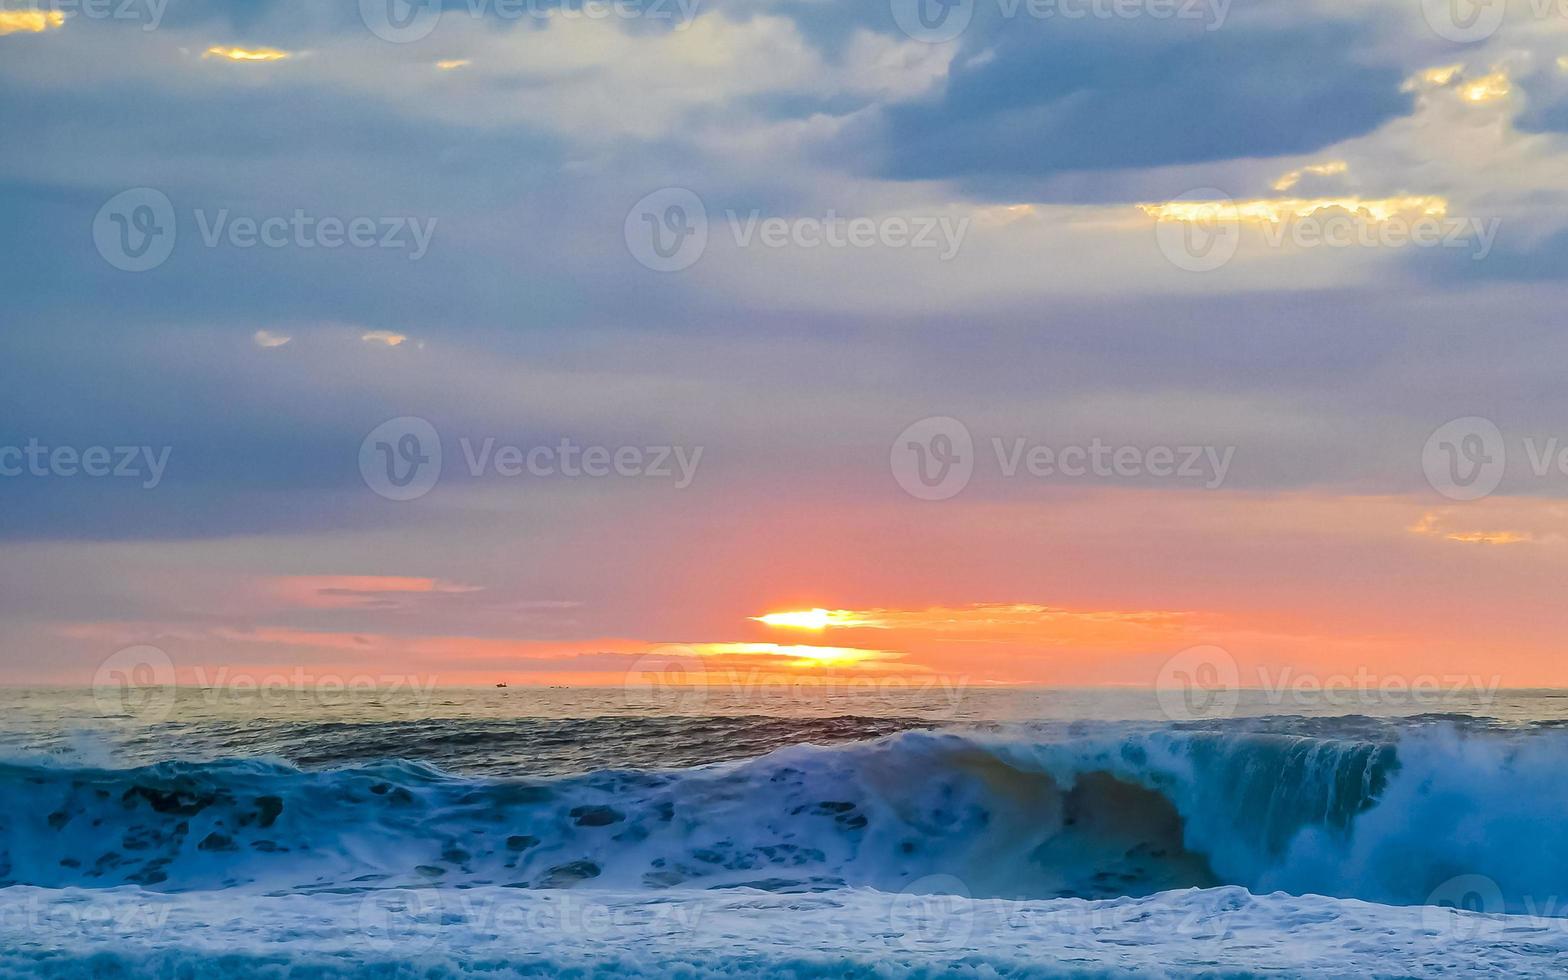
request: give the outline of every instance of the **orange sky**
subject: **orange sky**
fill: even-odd
[[[611,546],[625,526],[532,541],[526,563],[503,547],[466,553],[468,567],[420,561],[413,541],[395,577],[315,560],[290,575],[214,567],[211,547],[195,547],[143,583],[151,594],[179,593],[179,607],[160,617],[54,622],[50,639],[99,651],[150,642],[169,652],[186,682],[202,682],[220,668],[262,675],[286,669],[338,676],[414,675],[439,684],[622,684],[653,656],[700,661],[710,682],[744,674],[955,680],[976,684],[1149,685],[1170,655],[1197,644],[1219,644],[1248,671],[1271,667],[1405,676],[1459,671],[1497,677],[1505,687],[1568,683],[1559,643],[1568,619],[1560,602],[1561,503],[1509,497],[1444,508],[1425,498],[1173,492],[1100,488],[1054,494],[1049,501],[1000,499],[930,503],[777,505],[764,525],[744,526],[744,509],[674,508],[638,519],[658,574]],[[540,568],[554,585],[547,593],[527,579]],[[83,682],[79,673],[46,679]]]

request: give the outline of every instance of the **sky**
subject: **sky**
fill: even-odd
[[[155,647],[183,683],[217,675],[416,676],[441,684],[620,684],[648,670],[988,685],[1150,685],[1190,648],[1220,648],[1242,676],[1486,677],[1508,686],[1568,685],[1568,535],[1568,7],[1537,0],[1470,6],[1466,0],[624,0],[430,0],[135,0],[27,5],[4,0],[0,29],[0,683],[91,684],[124,648]]]

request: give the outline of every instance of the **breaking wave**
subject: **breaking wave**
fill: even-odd
[[[1254,891],[1309,892],[1395,904],[1419,904],[1455,874],[1488,875],[1508,895],[1558,895],[1568,886],[1568,836],[1558,803],[1568,799],[1564,731],[1509,735],[1436,727],[1382,739],[1260,732],[1126,730],[1044,738],[1037,732],[915,731],[830,747],[794,745],[751,760],[667,771],[608,771],[554,778],[459,777],[422,763],[388,762],[331,770],[305,770],[274,761],[168,762],[129,770],[0,764],[0,885],[101,888],[131,884],[168,892],[250,885],[285,891],[419,884],[543,888],[753,887],[784,893],[858,886],[897,891],[930,876],[948,876],[977,898],[1138,897],[1173,888],[1242,885]]]

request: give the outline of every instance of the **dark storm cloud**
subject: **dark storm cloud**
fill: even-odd
[[[1046,175],[1067,171],[1152,167],[1250,157],[1307,153],[1368,131],[1411,108],[1410,95],[1399,93],[1400,68],[1359,63],[1354,27],[1324,26],[1273,31],[1240,29],[1163,37],[1151,31],[1058,32],[1027,28],[998,33],[993,39],[994,56],[977,62],[957,61],[945,92],[929,102],[888,107],[877,174],[898,179],[959,178],[982,185],[987,179]]]

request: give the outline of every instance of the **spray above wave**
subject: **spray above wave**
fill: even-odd
[[[1020,898],[1137,896],[1172,888],[1226,884],[1415,904],[1453,873],[1487,874],[1522,894],[1558,894],[1568,849],[1555,814],[1532,809],[1548,790],[1561,796],[1568,783],[1549,763],[1563,748],[1559,732],[1518,740],[1427,731],[1390,743],[1297,735],[1159,730],[1046,740],[968,733],[915,732],[829,748],[797,745],[751,761],[667,772],[610,771],[555,779],[464,779],[421,764],[389,763],[313,773],[270,762],[168,763],[129,771],[0,766],[8,807],[0,817],[0,884],[100,887],[136,884],[167,891],[249,885],[290,891],[412,883],[560,888],[754,887],[777,891],[814,891],[850,885],[896,890],[929,875],[953,875],[972,895]],[[1518,838],[1492,833],[1494,825],[1546,844],[1544,857],[1515,856]]]

